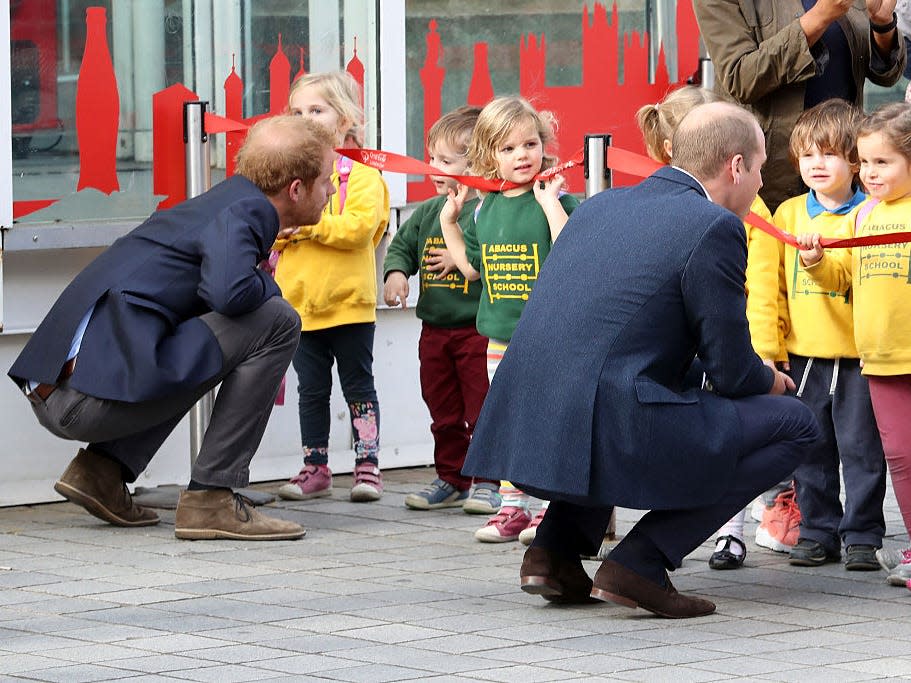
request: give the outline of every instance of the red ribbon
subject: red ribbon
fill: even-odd
[[[452,178],[465,185],[485,192],[509,190],[520,186],[512,182],[490,180],[475,176],[447,174],[426,163],[407,156],[378,150],[351,148],[342,148],[335,151],[363,164],[381,170],[393,172],[423,175],[433,175]],[[664,165],[648,157],[609,145],[606,151],[606,166],[612,170],[643,178],[647,177]],[[911,242],[911,231],[907,231],[848,238],[820,238],[821,246],[829,248],[845,248]],[[749,212],[744,221],[765,232],[778,240],[796,248],[800,248],[795,237],[775,226],[754,212]],[[568,160],[537,175],[534,179],[543,179],[583,163],[583,153],[581,149]]]
[[[340,148],[335,150],[340,154],[368,166],[385,171],[421,175],[431,175],[452,178],[463,185],[486,192],[499,192],[523,186],[512,182],[488,179],[477,176],[449,174],[426,163],[407,156],[385,151],[359,148]],[[544,171],[536,176],[535,180],[544,179],[570,168],[581,165],[583,159],[581,150],[567,161]]]
[[[206,133],[210,134],[239,131],[248,129],[250,127],[247,124],[224,117],[216,115],[207,111],[204,116],[204,126]]]

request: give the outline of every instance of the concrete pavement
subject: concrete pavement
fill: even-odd
[[[518,570],[524,548],[517,543],[480,545],[470,535],[485,520],[454,509],[422,513],[405,509],[402,498],[434,477],[430,468],[386,471],[386,492],[380,503],[352,504],[347,499],[350,477],[336,477],[333,497],[295,503],[281,501],[268,507],[276,514],[305,524],[309,535],[297,542],[179,541],[173,537],[174,511],[163,511],[160,526],[137,529],[111,528],[68,503],[0,509],[0,680],[59,681],[422,681],[749,681],[860,681],[911,677],[911,591],[886,585],[883,572],[849,572],[835,564],[813,569],[790,567],[785,557],[749,544],[745,569],[721,572],[707,568],[711,544],[702,545],[673,577],[678,589],[707,596],[719,605],[715,615],[687,621],[666,620],[617,606],[558,607],[518,590]],[[891,491],[887,493],[888,546],[904,545],[902,527]],[[617,529],[621,534],[637,519],[639,512],[620,510]],[[283,481],[256,487],[273,492]],[[747,522],[747,538],[752,538],[756,523]],[[586,562],[590,575],[598,563]]]

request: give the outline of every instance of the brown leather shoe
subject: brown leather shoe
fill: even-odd
[[[529,594],[538,595],[551,602],[566,604],[590,604],[598,601],[590,596],[592,582],[582,566],[581,560],[571,561],[555,554],[541,547],[531,546],[525,553],[520,571],[521,589]]]
[[[640,607],[660,616],[671,618],[686,618],[709,615],[715,611],[715,604],[702,598],[687,596],[678,593],[666,575],[667,586],[663,587],[643,577],[615,561],[609,559],[604,561],[595,575],[591,597],[605,601],[611,601],[627,607]]]
[[[293,522],[267,516],[257,510],[239,494],[227,489],[214,489],[210,490],[182,491],[177,505],[175,523],[175,536],[182,539],[195,540],[229,539],[244,540],[292,540],[301,538],[307,533],[303,527]]]
[[[149,526],[160,523],[159,517],[154,511],[146,509],[134,504],[130,493],[123,479],[120,465],[114,460],[85,449],[80,449],[63,474],[54,486],[55,491],[68,500],[82,507],[92,515],[113,525],[127,527]]]

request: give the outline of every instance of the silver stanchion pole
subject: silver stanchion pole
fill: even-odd
[[[587,199],[595,194],[611,187],[612,183],[611,172],[606,163],[606,151],[611,142],[611,134],[585,134],[584,155],[585,194]]]
[[[208,137],[205,130],[204,119],[207,106],[207,101],[184,102],[184,132],[186,171],[186,198],[190,199],[208,191],[211,186],[210,153]],[[205,394],[190,410],[190,455],[191,467],[197,458],[211,415],[214,399],[214,390]]]
[[[710,58],[699,58],[699,70],[700,86],[708,89],[712,89],[714,84],[714,79],[715,73],[714,66]]]
[[[585,134],[583,167],[584,171],[586,199],[612,186],[612,177],[611,170],[607,165],[606,152],[611,143],[611,134],[606,134]],[[604,560],[607,555],[620,540],[616,533],[616,508],[611,515],[602,544],[594,558]]]

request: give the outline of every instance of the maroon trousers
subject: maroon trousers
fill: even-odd
[[[419,342],[420,378],[422,395],[432,418],[431,430],[434,440],[434,462],[438,477],[461,491],[470,488],[472,480],[461,473],[473,430],[489,387],[486,366],[487,339],[479,335],[474,325],[454,328],[443,328],[424,323]]]

